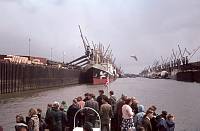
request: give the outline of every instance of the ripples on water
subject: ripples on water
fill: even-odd
[[[172,80],[155,80],[139,78],[134,79],[117,79],[115,82],[111,83],[109,88],[114,91],[118,99],[122,93],[131,96],[135,96],[139,101],[142,104],[147,108],[151,105],[156,105],[158,108],[157,114],[161,112],[161,110],[166,110],[176,116],[176,131],[200,131],[199,118],[200,120],[200,99],[199,101],[200,93],[200,84],[194,83],[179,82]],[[47,104],[52,102],[57,101],[61,102],[63,100],[67,101],[68,105],[72,104],[72,99],[78,96],[83,96],[83,94],[87,92],[91,92],[97,95],[99,89],[104,89],[107,94],[107,92],[105,87],[101,85],[97,86],[89,85],[78,85],[74,86],[68,87],[63,88],[39,91],[29,92],[24,93],[20,95],[14,97],[4,98],[0,100],[0,124],[4,129],[5,131],[9,131],[14,130],[15,118],[16,114],[22,114],[26,116],[28,111],[31,107],[40,108],[44,111],[42,112],[45,113]]]

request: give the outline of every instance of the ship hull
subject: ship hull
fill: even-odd
[[[96,78],[92,78],[92,80],[91,84],[95,85],[99,85],[106,84],[107,83],[107,79],[102,79]],[[111,79],[110,77],[109,81],[111,82],[115,79]]]
[[[86,83],[96,85],[102,85],[108,83],[106,82],[111,82],[115,80],[117,78],[113,77],[115,76],[110,74],[104,70],[92,67],[88,69],[85,74],[85,79]],[[100,75],[100,74],[104,74],[105,75]]]
[[[195,82],[200,83],[200,71],[196,70],[197,71],[184,71],[176,72],[178,73],[173,75],[173,77],[171,74],[170,78],[178,81],[191,82]]]
[[[173,69],[171,74],[174,74],[170,76],[172,77],[170,78],[172,78],[178,81],[191,82],[196,82],[200,83],[200,62],[192,62],[194,63],[190,63],[186,65],[182,65],[179,67],[179,71],[178,69]],[[175,73],[172,72],[175,71]]]

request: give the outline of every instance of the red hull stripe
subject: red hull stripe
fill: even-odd
[[[106,84],[107,80],[108,79],[105,79],[93,78],[93,84],[95,85]],[[109,79],[110,82],[109,83],[113,81],[113,79]]]

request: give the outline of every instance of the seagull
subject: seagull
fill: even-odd
[[[135,59],[137,61],[138,61],[137,57],[134,55],[130,56]]]

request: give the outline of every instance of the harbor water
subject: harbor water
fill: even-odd
[[[200,93],[200,84],[196,83],[178,82],[179,81],[159,79],[159,80],[154,79],[136,78],[134,79],[128,78],[126,79],[118,79],[109,85],[109,90],[113,90],[118,98],[120,97],[122,93],[130,97],[134,96],[139,100],[140,104],[142,104],[147,108],[152,105],[156,105],[158,109],[157,113],[160,113],[163,109],[175,115],[176,128],[174,129],[177,131],[200,131],[199,119],[200,117],[200,99],[199,101]],[[83,94],[87,92],[91,92],[98,95],[98,89],[104,89],[107,95],[107,89],[102,85],[76,85],[68,87],[60,88],[56,88],[48,90],[32,91],[27,91],[29,92],[15,94],[13,97],[9,96],[1,96],[0,103],[0,124],[4,129],[4,131],[10,131],[14,130],[15,120],[15,115],[22,113],[25,117],[28,113],[28,111],[31,107],[40,108],[42,109],[44,114],[46,112],[46,108],[48,103],[52,103],[54,101],[60,101],[65,100],[69,106],[72,102],[72,99],[78,96],[83,96]]]

